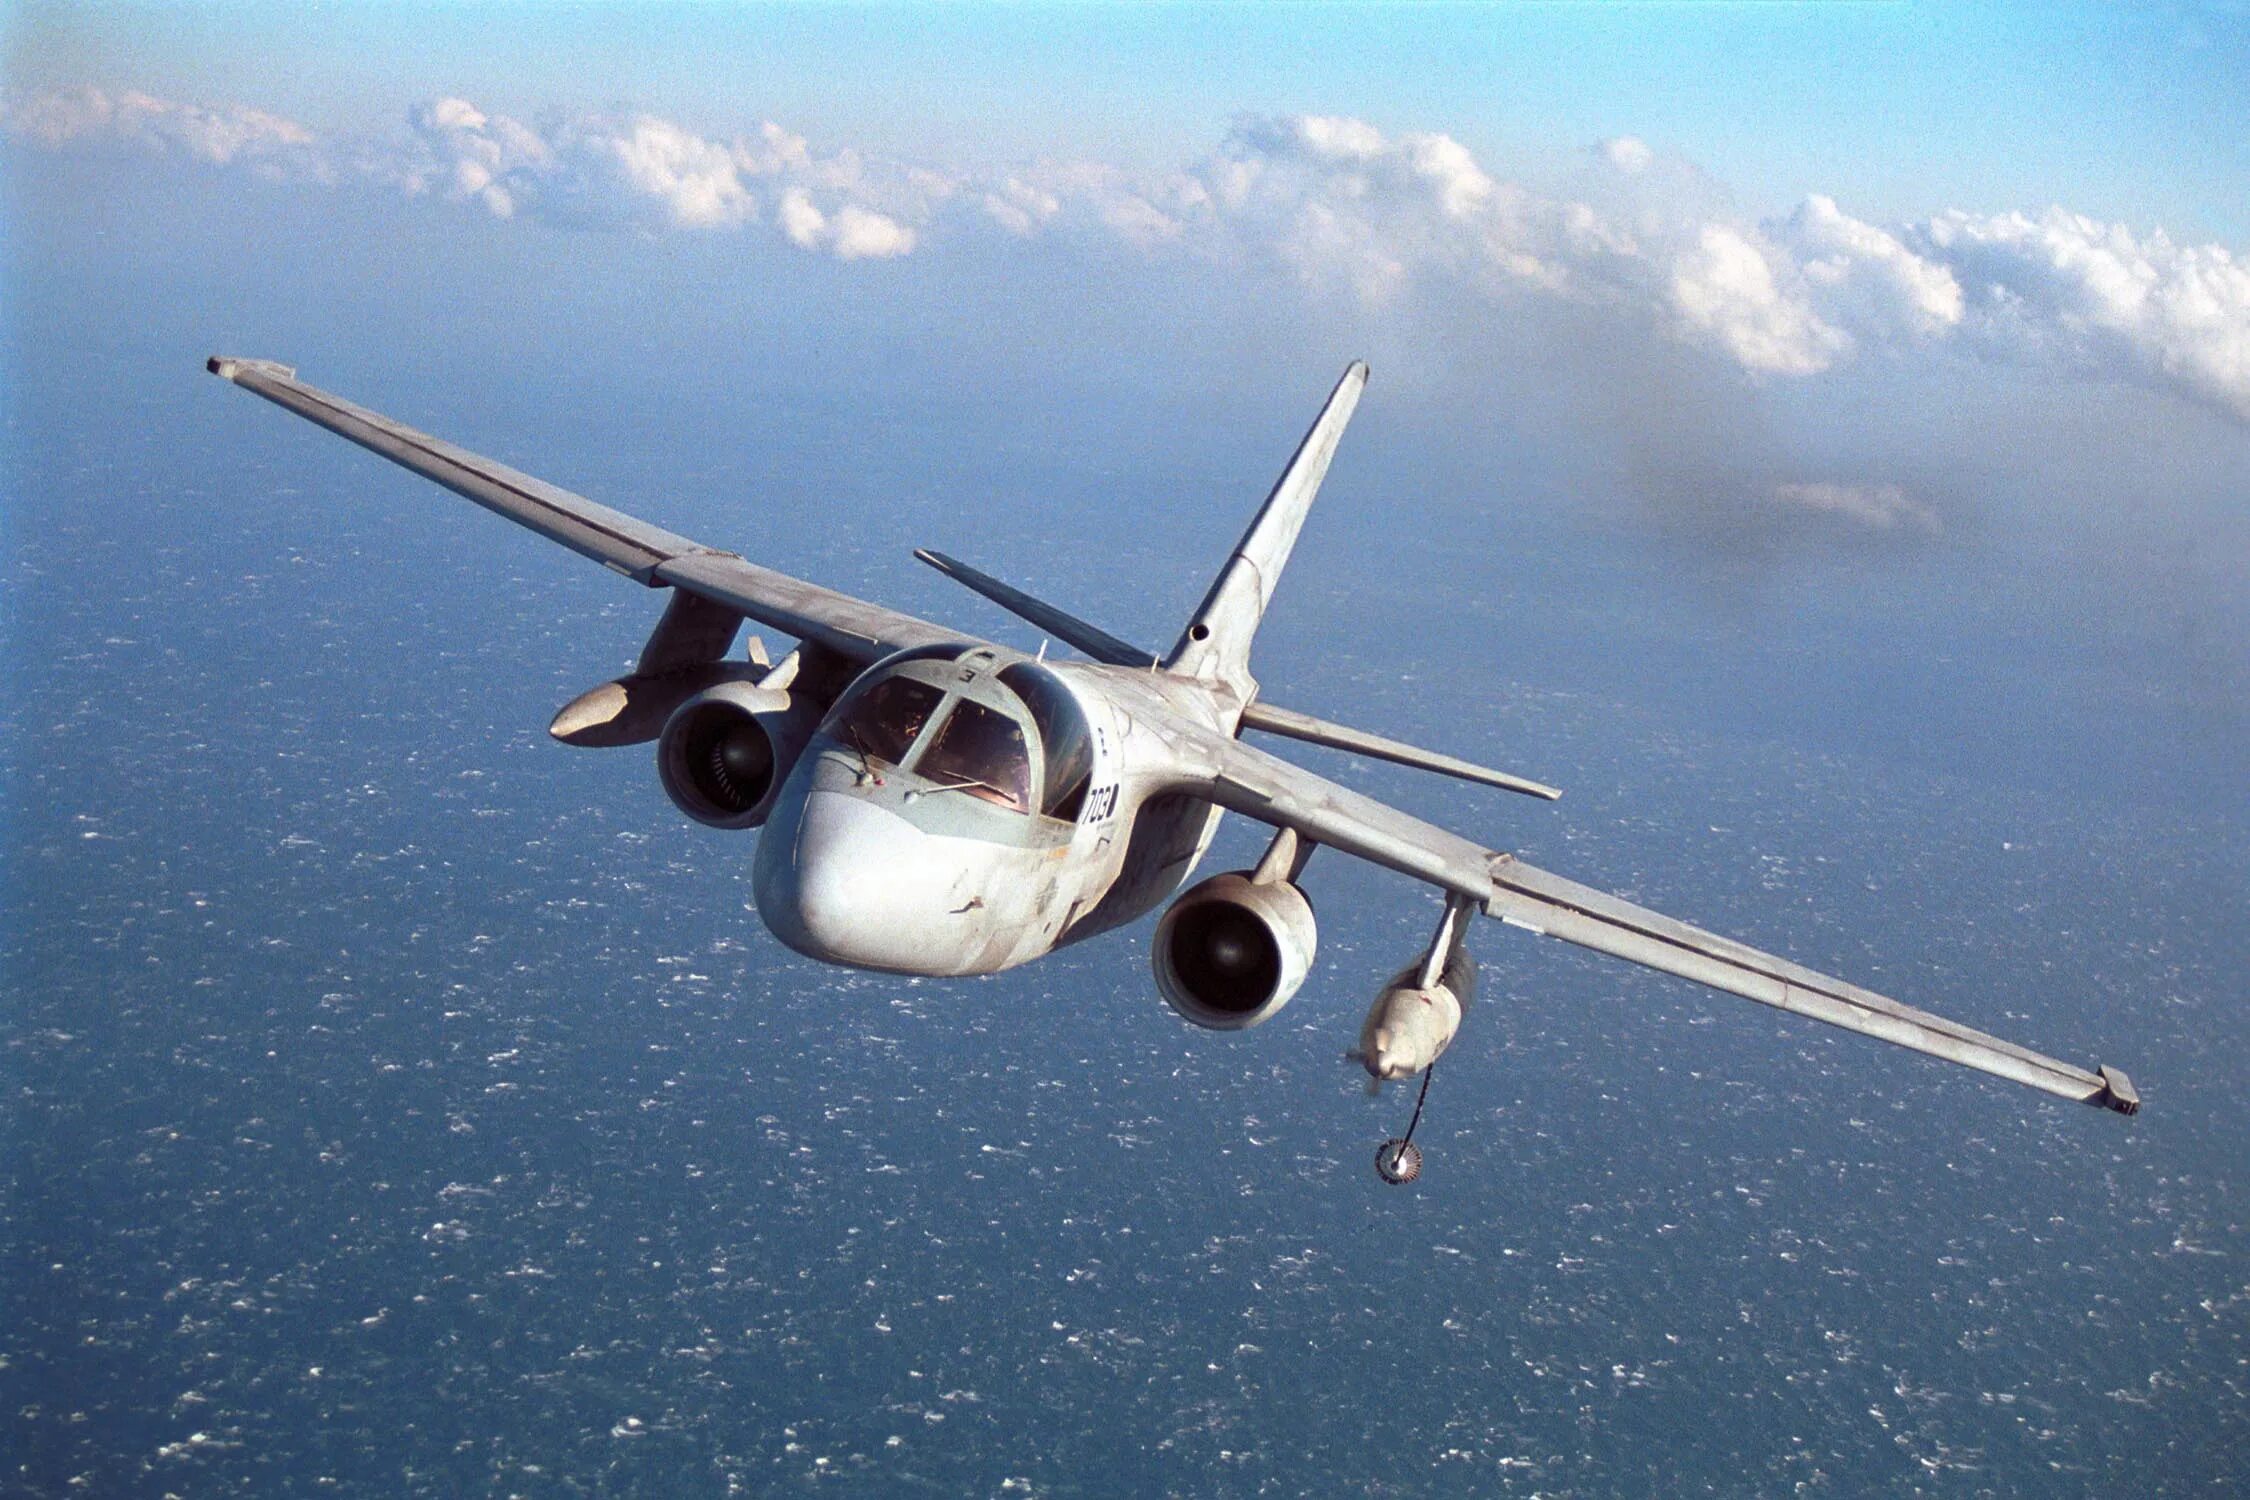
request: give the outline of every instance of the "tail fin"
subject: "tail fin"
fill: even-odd
[[[1369,373],[1365,362],[1355,361],[1347,368],[1321,412],[1164,664],[1167,670],[1220,681],[1246,681],[1251,644],[1344,429],[1354,410]]]

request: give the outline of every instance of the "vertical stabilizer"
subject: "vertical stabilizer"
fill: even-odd
[[[1355,408],[1369,373],[1365,362],[1355,361],[1349,366],[1179,640],[1164,666],[1174,672],[1247,686],[1250,646],[1344,429]]]

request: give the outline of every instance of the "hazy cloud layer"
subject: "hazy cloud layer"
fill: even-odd
[[[1808,378],[1870,353],[1942,348],[1985,360],[2053,367],[2170,390],[2250,423],[2250,267],[2222,245],[2185,245],[2066,211],[1940,214],[1919,223],[1882,226],[1860,220],[1822,194],[1773,219],[1745,217],[1701,173],[1631,136],[1598,144],[1561,197],[1491,176],[1459,141],[1438,133],[1388,134],[1364,120],[1318,116],[1243,119],[1207,157],[1167,173],[1133,172],[1093,162],[1029,162],[1001,172],[967,172],[818,151],[772,122],[753,134],[716,140],[654,115],[588,116],[530,125],[449,97],[415,107],[406,134],[383,143],[326,141],[298,123],[252,108],[199,106],[89,88],[5,100],[0,119],[15,137],[58,149],[76,142],[120,142],[176,159],[313,183],[368,180],[498,217],[647,232],[758,231],[842,260],[894,259],[948,238],[996,233],[1061,249],[1090,240],[1150,257],[1181,256],[1279,275],[1374,306],[1425,297],[1471,323],[1523,298],[1568,305],[1654,328],[1758,378]],[[1893,528],[1920,524],[1874,491],[1776,498]]]
[[[1783,510],[1834,518],[1877,532],[1935,535],[1942,527],[1936,512],[1895,484],[1857,485],[1823,482],[1778,484],[1771,490],[1771,501]]]
[[[240,105],[212,108],[172,102],[135,91],[112,93],[90,87],[0,100],[0,119],[10,133],[54,147],[89,137],[130,142],[218,166],[241,164],[259,167],[274,175],[327,176],[327,162],[312,131],[283,117]]]

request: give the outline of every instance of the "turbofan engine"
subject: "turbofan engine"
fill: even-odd
[[[658,767],[663,787],[674,804],[694,820],[722,829],[752,829],[764,823],[778,791],[817,723],[818,709],[789,691],[737,680],[712,686],[687,699],[669,717],[658,740]]]
[[[1189,1022],[1208,1029],[1242,1030],[1265,1021],[1283,1007],[1304,981],[1317,951],[1317,928],[1311,905],[1301,889],[1289,881],[1255,882],[1248,872],[1228,872],[1203,881],[1176,900],[1158,924],[1151,950],[1155,976],[1164,999]]]

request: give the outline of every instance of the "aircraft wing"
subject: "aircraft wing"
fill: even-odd
[[[671,586],[702,597],[780,632],[830,648],[851,661],[864,663],[901,648],[944,642],[973,642],[973,637],[758,566],[732,553],[705,546],[405,426],[296,379],[295,370],[272,362],[213,356],[206,367],[212,372],[546,537],[652,588]]]
[[[2140,1101],[2127,1076],[2110,1067],[2087,1071],[1538,869],[1507,853],[1495,852],[1212,730],[1174,724],[1172,734],[1200,794],[1222,807],[1437,885],[1512,926],[1566,941],[2065,1097],[2133,1114]]]

